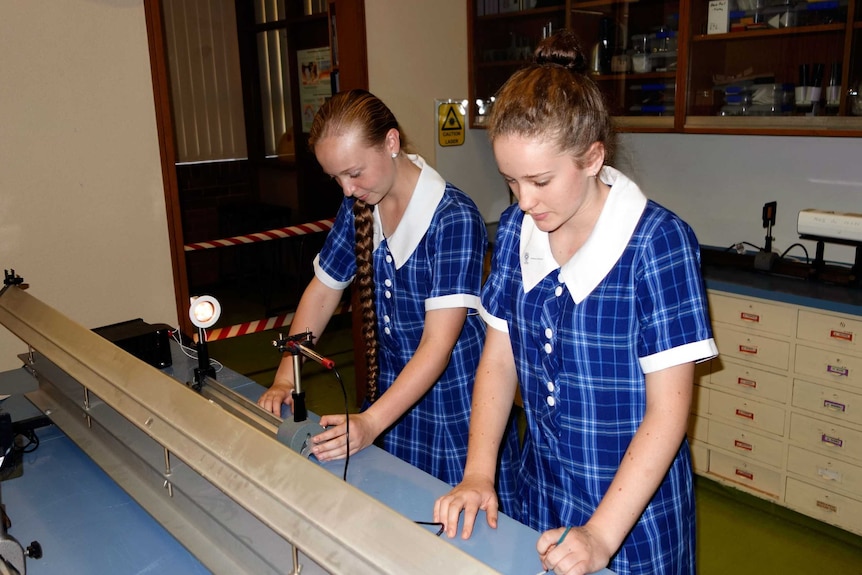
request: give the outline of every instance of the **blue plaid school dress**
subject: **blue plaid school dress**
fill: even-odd
[[[418,156],[409,156],[422,170],[417,186],[401,222],[390,238],[382,237],[380,221],[375,207],[373,267],[379,343],[379,393],[385,393],[413,355],[422,336],[426,311],[466,306],[469,314],[445,371],[426,395],[382,435],[382,445],[385,450],[452,485],[461,481],[466,460],[472,388],[484,338],[484,323],[478,315],[483,260],[487,247],[487,237],[483,219],[473,201],[464,193],[448,183]],[[353,198],[345,198],[323,247],[315,262],[316,277],[333,289],[344,289],[352,280],[355,273]]]
[[[646,411],[645,373],[714,356],[717,352],[713,342],[699,265],[699,246],[691,229],[675,215],[644,197],[637,186],[616,170],[605,167],[601,177],[613,187],[594,230],[584,246],[562,268],[553,260],[547,234],[536,229],[531,218],[512,205],[501,217],[491,274],[482,292],[483,314],[491,328],[509,332],[518,373],[528,426],[514,499],[505,501],[504,511],[539,531],[587,522],[605,494]],[[684,441],[667,475],[609,567],[618,574],[693,574],[695,570],[695,523],[690,452]]]

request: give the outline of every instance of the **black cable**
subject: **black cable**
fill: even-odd
[[[780,259],[784,259],[786,255],[792,248],[797,247],[801,248],[805,254],[805,263],[808,264],[810,263],[809,253],[804,245],[800,243],[795,243],[790,246],[780,255]]]
[[[444,523],[440,522],[415,521],[414,522],[415,524],[429,526],[438,527],[438,531],[434,534],[439,537],[443,532],[445,528]]]
[[[345,462],[343,472],[343,479],[346,483],[350,454],[350,445],[349,443],[350,439],[349,435],[350,431],[349,418],[349,401],[344,383],[338,371],[333,367],[332,371],[340,385],[343,394],[345,410],[346,438],[346,451]]]
[[[35,451],[39,446],[39,439],[34,430],[31,429],[26,431],[19,434],[21,436],[27,439],[29,442],[21,446],[13,446],[13,449],[20,451],[22,453],[31,453]]]

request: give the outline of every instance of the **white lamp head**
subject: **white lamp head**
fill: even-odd
[[[221,311],[221,304],[212,296],[204,295],[190,298],[189,316],[192,323],[199,328],[207,328],[211,327],[217,322],[220,317]]]

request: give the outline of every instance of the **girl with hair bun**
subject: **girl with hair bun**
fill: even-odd
[[[488,129],[498,168],[518,202],[502,214],[495,242],[491,273],[482,290],[482,314],[489,328],[474,388],[470,441],[464,481],[435,504],[435,521],[444,522],[449,538],[457,535],[459,514],[464,511],[463,539],[471,535],[480,508],[491,526],[496,527],[498,509],[542,532],[536,546],[543,568],[571,575],[590,574],[607,566],[618,574],[695,574],[695,518],[690,455],[686,432],[693,390],[694,364],[716,356],[700,269],[699,245],[692,230],[676,215],[647,198],[633,181],[611,166],[612,132],[610,117],[599,89],[586,72],[585,59],[575,35],[563,30],[539,44],[534,62],[514,74],[497,94]],[[519,387],[528,421],[514,493],[495,492],[493,477],[511,403]]]
[[[289,333],[311,332],[319,338],[351,281],[359,288],[368,371],[368,397],[361,413],[350,417],[348,441],[345,414],[323,415],[319,423],[327,429],[315,437],[312,452],[321,462],[346,457],[348,446],[351,455],[380,439],[384,449],[453,486],[462,479],[467,447],[472,385],[484,335],[484,324],[477,313],[487,239],[484,222],[472,199],[445,180],[419,156],[406,153],[404,135],[392,112],[381,100],[366,91],[354,90],[333,95],[318,111],[311,126],[309,143],[322,169],[339,183],[345,195],[333,227],[314,263],[315,274],[301,298]],[[292,405],[293,373],[291,357],[284,357],[271,386],[258,400],[260,406],[280,416],[283,404]]]

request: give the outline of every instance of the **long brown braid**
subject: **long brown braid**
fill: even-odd
[[[365,352],[367,375],[366,398],[369,403],[373,403],[377,399],[379,370],[378,357],[377,318],[374,293],[375,289],[373,277],[373,207],[362,201],[357,200],[353,207],[355,226],[355,249],[357,269],[354,285],[358,291],[358,298],[362,323],[361,328],[362,337],[366,343]]]
[[[355,132],[361,135],[369,147],[382,147],[390,130],[394,128],[399,132],[401,149],[406,150],[407,146],[403,133],[393,113],[379,98],[364,90],[351,90],[336,94],[324,103],[315,115],[309,134],[309,145],[313,150],[316,143],[325,138],[342,136]],[[379,374],[377,324],[374,289],[373,266],[373,207],[357,200],[353,206],[355,229],[355,249],[357,269],[354,286],[357,290],[362,324],[361,333],[365,342],[365,353],[367,373],[366,398],[370,404],[377,399]]]

